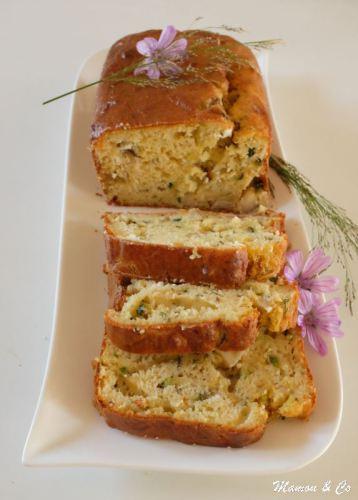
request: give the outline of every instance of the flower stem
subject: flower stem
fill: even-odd
[[[350,266],[352,262],[358,255],[358,225],[349,218],[344,209],[336,205],[323,196],[312,186],[307,178],[293,165],[274,155],[270,156],[270,166],[280,177],[287,186],[295,190],[311,220],[315,234],[315,238],[319,244],[326,250],[332,252],[338,264],[340,264],[345,273],[345,288],[346,304],[353,315],[353,303],[356,298],[356,289],[352,275]]]
[[[125,67],[116,72],[112,73],[103,79],[98,80],[82,86],[67,92],[45,101],[41,104],[45,105],[52,102],[72,94],[90,87],[96,85],[105,81],[113,82],[117,82],[122,81],[127,79],[126,76],[127,75],[137,68],[146,66],[148,65],[141,60],[140,61],[131,65]]]
[[[260,50],[262,49],[267,50],[271,50],[274,46],[279,44],[283,44],[285,42],[281,39],[270,39],[266,40],[262,40],[254,41],[244,42],[244,46],[245,45],[256,50]]]
[[[44,105],[45,105],[52,102],[72,94],[85,89],[102,82],[104,80],[97,80],[99,81],[92,82],[83,86],[77,88],[57,96],[53,98],[47,100],[42,103]]]

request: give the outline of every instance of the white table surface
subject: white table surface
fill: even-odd
[[[275,49],[271,56],[270,73],[273,102],[284,147],[290,160],[298,166],[324,194],[347,209],[354,220],[358,220],[357,188],[358,182],[357,144],[358,140],[358,1],[338,0],[257,1],[253,0],[184,0],[178,1],[64,0],[56,2],[51,0],[0,0],[1,90],[0,94],[1,180],[0,184],[1,222],[1,278],[0,395],[0,499],[129,499],[252,499],[276,498],[271,482],[278,479],[301,485],[322,483],[330,479],[334,483],[346,479],[351,485],[351,492],[342,497],[358,498],[357,459],[357,394],[357,321],[342,310],[343,327],[346,334],[338,346],[343,369],[345,402],[342,424],[337,439],[325,455],[302,470],[277,477],[239,477],[235,479],[124,471],[116,469],[42,469],[24,468],[21,464],[21,452],[35,407],[44,373],[52,321],[58,251],[66,139],[70,102],[69,98],[42,108],[41,101],[72,87],[77,70],[87,56],[107,46],[124,34],[171,23],[185,29],[196,16],[205,16],[204,27],[225,23],[245,27],[250,31],[246,39],[283,38],[287,45]],[[332,492],[311,494],[315,498],[337,496]]]

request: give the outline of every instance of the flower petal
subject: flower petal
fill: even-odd
[[[344,334],[340,329],[341,323],[338,312],[338,306],[340,303],[340,298],[334,298],[324,303],[320,294],[314,294],[307,290],[300,289],[299,310],[297,324],[301,327],[302,337],[307,337],[308,341],[319,354],[324,355],[327,353],[327,346],[321,334],[331,337],[340,337]]]
[[[304,315],[308,314],[311,310],[313,306],[313,298],[311,292],[303,289],[300,289],[300,293],[299,297],[298,308],[299,312]]]
[[[321,248],[317,248],[310,252],[302,270],[301,276],[303,280],[311,278],[320,273],[326,269],[331,265],[332,261],[331,257],[325,255]]]
[[[142,66],[135,68],[133,72],[133,73],[135,76],[140,74],[148,72],[147,71],[147,67],[145,66]]]
[[[315,306],[314,312],[315,318],[315,322],[317,326],[321,331],[323,333],[331,337],[342,337],[344,334],[340,328],[341,324],[341,321],[339,317],[338,308],[340,301],[337,297],[325,303]]]
[[[137,42],[136,47],[137,51],[141,54],[145,56],[152,56],[155,50],[156,51],[158,47],[158,42],[155,38],[149,37],[144,38],[144,39]]]
[[[149,66],[152,66],[150,65],[154,64],[152,58],[145,58],[141,64],[136,68],[134,69],[133,74],[136,75],[144,73],[147,73]]]
[[[323,296],[321,293],[315,293],[311,292],[312,296],[312,300],[315,307],[316,306],[320,305],[324,303]]]
[[[303,315],[299,313],[297,317],[297,325],[303,330],[304,327],[305,329],[305,319],[304,315]]]
[[[339,278],[334,276],[325,276],[311,279],[307,284],[307,288],[314,293],[327,293],[332,292],[337,290],[339,285]]]
[[[320,336],[318,332],[312,326],[311,328],[307,328],[307,335],[308,341],[313,348],[322,356],[326,355],[327,353],[327,346],[325,342]]]
[[[306,325],[302,325],[301,328],[301,334],[303,338],[305,338],[307,334],[307,329]],[[302,319],[302,316],[301,317]]]
[[[179,74],[182,70],[177,64],[168,60],[163,60],[158,63],[159,70],[165,75]]]
[[[329,337],[340,338],[344,336],[344,332],[338,327],[332,327],[325,329],[321,329],[323,333],[329,336]]]
[[[315,322],[315,324],[329,335],[333,334],[336,332],[338,332],[341,325],[341,321],[337,318],[327,318],[325,319],[320,319]]]
[[[161,56],[165,59],[174,60],[183,57],[186,51],[187,45],[187,40],[183,38],[173,42],[171,45],[161,51]]]
[[[339,306],[341,302],[339,298],[333,298],[326,302],[323,302],[319,304],[317,302],[315,305],[315,313],[318,317],[322,319],[326,317],[329,318],[336,317],[334,318],[339,318],[338,313],[338,306]]]
[[[147,69],[147,74],[150,79],[159,79],[161,74],[158,65],[153,63],[154,64],[149,65]]]
[[[157,48],[159,49],[163,49],[169,46],[174,40],[177,32],[174,26],[170,25],[167,26],[167,27],[162,30],[158,43]]]
[[[160,71],[156,63],[153,63],[151,58],[147,58],[149,59],[145,59],[144,64],[140,66],[137,67],[133,72],[134,75],[140,75],[138,74],[146,73],[149,78],[152,79],[158,79],[160,76]]]
[[[286,257],[287,261],[284,271],[285,276],[288,281],[294,281],[298,277],[302,270],[303,264],[303,253],[299,250],[294,250],[289,252],[288,252]]]

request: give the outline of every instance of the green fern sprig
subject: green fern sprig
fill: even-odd
[[[270,166],[280,177],[287,186],[294,189],[298,196],[311,220],[313,226],[316,243],[333,255],[336,260],[344,270],[345,276],[345,289],[346,304],[353,315],[353,303],[356,298],[356,289],[351,270],[351,263],[358,255],[358,225],[348,217],[344,209],[336,205],[323,196],[312,186],[307,178],[293,165],[274,155],[271,155],[270,162]]]
[[[245,45],[256,50],[270,50],[274,48],[277,45],[283,44],[285,42],[281,39],[269,39],[265,40],[261,40],[255,41],[244,42]]]
[[[222,45],[218,45],[216,40],[209,34],[206,36],[201,36],[193,39],[190,43],[188,50],[189,55],[197,55],[201,52],[207,54],[209,62],[207,67],[194,70],[192,66],[183,67],[183,71],[178,75],[174,77],[162,77],[157,80],[152,80],[145,76],[134,76],[133,73],[136,68],[145,66],[144,58],[113,73],[104,78],[79,87],[47,100],[42,103],[45,105],[60,99],[103,82],[111,82],[115,83],[124,82],[141,87],[157,87],[172,88],[181,85],[187,85],[194,82],[203,81],[210,81],[207,77],[209,73],[223,67],[226,71],[230,72],[233,65],[249,66],[256,71],[255,66],[248,60],[237,55],[228,47]],[[214,29],[220,29],[231,32],[241,33],[245,30],[239,27],[237,28],[226,25],[206,28],[207,30]],[[203,30],[190,30],[182,33],[189,40],[199,33]],[[251,43],[256,44],[254,48],[259,49],[259,43],[266,49],[264,41]],[[266,41],[268,46],[271,41]]]

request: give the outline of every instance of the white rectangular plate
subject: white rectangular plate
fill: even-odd
[[[337,432],[341,416],[342,404],[341,374],[334,341],[329,341],[329,354],[323,359],[307,348],[309,361],[317,387],[318,395],[317,407],[309,421],[280,421],[269,424],[263,439],[244,449],[224,449],[194,446],[163,440],[150,440],[132,436],[108,427],[92,405],[92,378],[91,361],[99,352],[103,331],[103,315],[106,303],[105,280],[101,269],[105,259],[100,216],[108,208],[103,198],[95,195],[98,187],[88,147],[91,120],[94,108],[95,87],[74,95],[67,158],[67,179],[64,200],[61,247],[54,326],[46,375],[39,401],[23,454],[23,464],[35,466],[114,466],[141,469],[216,474],[255,474],[284,472],[302,467],[322,455],[332,442]],[[273,175],[277,208],[287,213],[287,228],[292,247],[308,251],[308,241],[300,213],[299,203],[294,195],[288,191],[279,179]],[[80,71],[77,87],[98,79],[107,52],[103,51],[88,59]],[[268,61],[266,54],[260,54],[259,61],[266,84]],[[274,126],[274,152],[283,155],[277,135]]]

